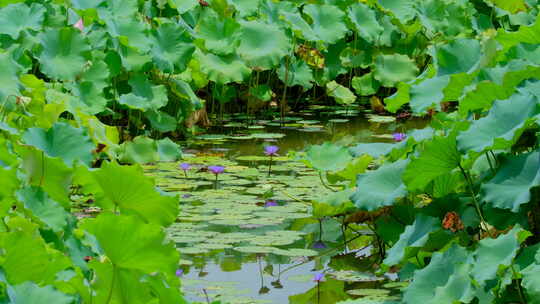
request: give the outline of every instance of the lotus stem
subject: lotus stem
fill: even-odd
[[[337,190],[333,188],[326,184],[323,178],[322,173],[323,172],[319,171],[319,177],[321,182],[324,187],[334,192],[337,192]]]
[[[488,152],[485,152],[486,157],[488,161],[490,168],[493,174],[495,174],[495,170],[491,161],[491,159]]]
[[[117,272],[115,264],[112,264],[113,270],[112,278],[111,283],[110,289],[107,297],[106,304],[109,304],[112,298],[112,295],[114,288],[116,277],[116,272]]]
[[[272,155],[270,155],[270,159],[268,171],[268,176],[272,175],[271,174],[272,160]]]
[[[464,176],[467,182],[472,198],[476,211],[479,217],[481,222],[480,229],[484,230],[485,231],[491,236],[492,236],[490,231],[489,230],[487,223],[484,218],[480,207],[478,202],[476,198],[476,195],[473,188],[473,184],[471,179],[470,177],[461,165],[462,164],[458,164],[459,167],[463,176]]]
[[[215,190],[217,190],[218,180],[218,174],[215,174],[215,178],[214,185]]]

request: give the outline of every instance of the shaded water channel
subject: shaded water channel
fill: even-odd
[[[184,172],[174,163],[161,163],[146,167],[147,173],[155,176],[162,190],[181,195],[181,212],[177,223],[169,229],[169,237],[177,244],[182,258],[181,262],[183,289],[187,300],[205,303],[220,300],[225,303],[333,303],[352,298],[364,297],[375,300],[399,300],[399,283],[392,282],[393,275],[375,275],[373,266],[380,262],[371,254],[372,232],[363,225],[352,225],[344,231],[338,219],[330,218],[316,219],[311,214],[311,201],[332,193],[321,185],[318,174],[295,156],[287,155],[288,151],[301,151],[310,145],[331,142],[347,145],[365,142],[392,142],[391,134],[425,126],[425,121],[409,120],[405,122],[387,121],[379,117],[371,118],[382,122],[370,122],[363,113],[324,108],[310,111],[288,118],[284,127],[275,121],[254,121],[248,126],[240,117],[224,122],[225,126],[212,128],[210,132],[191,141],[184,147],[185,155],[183,161],[192,167]],[[262,153],[264,145],[270,144],[280,146],[279,157],[273,158],[272,172],[268,174],[269,158]],[[226,166],[225,173],[217,177],[204,169],[210,165]],[[318,283],[312,279],[319,273],[324,273],[324,280]]]

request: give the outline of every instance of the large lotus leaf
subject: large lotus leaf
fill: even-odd
[[[135,74],[130,78],[129,83],[132,88],[132,93],[125,94],[120,96],[119,103],[134,109],[145,111],[150,109],[157,110],[164,106],[168,103],[167,93],[166,88],[162,85],[157,85],[153,86],[144,74]]]
[[[370,72],[359,77],[355,76],[352,80],[352,86],[355,90],[358,95],[365,96],[376,94],[380,86],[380,83],[374,78],[373,73]]]
[[[518,212],[521,205],[531,201],[531,196],[530,192],[531,188],[540,186],[540,152],[532,152],[534,153],[522,154],[517,156],[509,157],[501,166],[494,178],[488,182],[483,184],[481,188],[484,194],[483,198],[486,202],[495,207],[505,209],[510,209],[514,212]]]
[[[55,79],[73,81],[79,73],[81,73],[86,62],[84,54],[91,49],[89,45],[85,40],[79,30],[72,28],[61,28],[59,29],[51,29],[44,32],[40,35],[40,41],[42,49],[38,56],[40,63],[40,69],[49,77]]]
[[[140,270],[146,273],[151,273],[157,271],[168,273],[174,273],[177,267],[179,258],[177,250],[170,244],[165,244],[165,235],[161,227],[155,224],[145,223],[139,217],[124,215],[116,215],[108,212],[100,214],[97,218],[84,221],[80,227],[95,237],[100,247],[107,256],[113,265],[121,269],[133,269]]]
[[[351,155],[346,148],[341,146],[335,145],[331,143],[325,143],[321,145],[313,145],[307,150],[306,157],[307,162],[314,168],[321,171],[339,171],[345,168],[352,159]]]
[[[21,32],[27,29],[31,29],[36,31],[40,30],[44,19],[45,9],[41,4],[34,3],[29,7],[23,3],[16,3],[3,8],[0,11],[0,34],[5,34],[10,35],[14,40],[18,39]]]
[[[93,8],[97,8],[100,4],[104,2],[104,0],[72,0],[71,2],[74,8],[82,10]]]
[[[4,103],[9,96],[20,96],[19,87],[19,79],[18,75],[20,68],[18,64],[14,61],[9,53],[4,53],[0,53],[0,69],[3,73],[0,73],[0,106]]]
[[[379,21],[383,29],[382,33],[375,42],[377,46],[384,46],[391,47],[397,44],[400,40],[405,34],[401,31],[399,27],[395,25],[392,17],[386,15],[381,17]]]
[[[225,55],[232,54],[236,49],[240,41],[238,40],[240,26],[236,20],[231,17],[224,18],[219,16],[212,10],[207,10],[199,20],[197,27],[197,36],[203,39],[206,49],[218,55]]]
[[[144,176],[142,170],[139,166],[122,166],[115,163],[104,162],[100,169],[90,171],[90,172],[79,174],[80,182],[88,192],[94,194],[96,203],[106,210],[114,210],[117,206],[122,211],[135,213],[148,222],[160,224],[165,226],[170,224],[175,220],[178,213],[178,204],[175,197],[162,195],[155,189],[153,181],[149,178]]]
[[[296,12],[284,12],[283,15],[285,19],[290,25],[295,34],[299,37],[308,41],[318,41],[319,38],[309,23],[303,19],[299,12],[295,11]]]
[[[470,73],[478,66],[481,56],[481,46],[479,41],[474,39],[458,39],[436,48],[434,59],[436,63],[438,72],[438,76],[442,76],[450,74],[465,73]]]
[[[45,130],[41,128],[31,128],[26,131],[22,138],[25,143],[41,150],[47,155],[53,157],[60,157],[68,166],[72,166],[74,161],[79,160],[88,165],[93,158],[92,153],[94,146],[87,135],[85,130],[73,127],[67,123],[61,122],[53,124],[52,128]]]
[[[468,130],[460,133],[458,137],[458,146],[461,151],[470,151],[481,152],[487,149],[504,149],[510,146],[531,123],[532,118],[538,113],[536,98],[528,94],[516,94],[506,100],[499,100],[495,101],[487,116],[473,122]]]
[[[289,86],[299,85],[303,87],[304,89],[308,89],[312,87],[314,82],[313,73],[311,69],[305,61],[292,56],[287,66],[287,59],[283,60],[278,70],[278,76],[280,80],[281,80]]]
[[[199,1],[197,0],[168,0],[169,5],[173,8],[176,8],[180,14],[183,14],[199,5]]]
[[[432,34],[440,33],[446,36],[456,36],[462,33],[472,32],[472,12],[475,11],[473,6],[468,4],[466,1],[459,1],[424,0],[418,3],[417,8],[419,19],[428,32]]]
[[[381,82],[382,86],[389,87],[393,87],[399,82],[406,82],[414,79],[418,72],[418,68],[413,60],[406,55],[397,54],[387,55],[382,55],[382,54],[376,57],[375,64],[374,77]]]
[[[56,290],[53,286],[49,285],[41,287],[31,282],[25,282],[18,285],[11,287],[7,287],[7,293],[9,297],[11,303],[21,304],[40,303],[44,303],[67,304],[73,303],[74,299],[73,296],[68,295]]]
[[[521,271],[521,274],[523,277],[521,284],[526,290],[529,299],[528,303],[533,304],[540,304],[540,263],[533,263]]]
[[[63,231],[64,227],[67,225],[70,214],[66,212],[60,204],[50,198],[41,188],[33,187],[28,187],[17,191],[17,198],[24,203],[24,207],[32,212],[33,215],[38,218],[55,232]]]
[[[451,135],[444,137],[437,137],[430,141],[424,144],[424,148],[419,157],[415,158],[412,160],[403,174],[403,180],[409,190],[423,190],[431,182],[438,177],[448,173],[457,168],[460,163],[460,154],[457,149],[455,135]]]
[[[390,96],[384,99],[385,105],[386,103],[385,109],[393,113],[397,112],[402,106],[410,101],[410,92],[411,84],[402,82],[397,84],[397,92]]]
[[[182,152],[179,146],[179,145],[174,142],[169,138],[163,138],[163,139],[156,141],[158,154],[159,154],[159,160],[164,161],[175,161],[179,159],[182,155]]]
[[[381,208],[381,207],[393,205],[396,200],[403,197],[407,194],[406,188],[402,181],[402,175],[408,163],[408,160],[400,160],[396,162],[386,164],[375,170],[358,175],[357,180],[357,192],[350,198],[358,208],[371,211]]]
[[[100,18],[104,20],[107,26],[108,32],[112,37],[117,38],[122,45],[134,48],[143,53],[149,51],[152,45],[152,43],[148,35],[148,30],[149,26],[138,18],[132,15],[121,17],[119,17],[115,14],[107,10],[100,10]],[[127,10],[124,8],[118,11]]]
[[[414,6],[416,1],[414,0],[378,0],[379,4],[385,9],[391,11],[404,25],[409,21],[415,17],[416,13]]]
[[[507,31],[503,28],[499,28],[496,38],[497,41],[504,46],[504,51],[520,43],[536,44],[540,44],[540,18],[536,18],[536,22],[534,24],[526,26],[520,26],[517,31]]]
[[[356,3],[348,7],[348,16],[355,26],[359,34],[359,36],[366,40],[368,43],[372,43],[378,39],[382,33],[384,29],[379,23],[376,16],[375,11],[365,4],[361,3]]]
[[[66,208],[70,207],[69,195],[72,178],[72,169],[69,168],[62,159],[49,157],[39,150],[32,148],[27,148],[19,150],[22,160],[22,170],[25,174],[26,180],[30,185],[43,187],[51,198],[60,203]]]
[[[220,56],[209,53],[205,55],[202,52],[198,54],[201,70],[208,75],[208,79],[218,84],[227,84],[233,82],[241,83],[252,72],[239,57],[234,54],[225,56]]]
[[[438,218],[426,216],[422,214],[419,214],[412,225],[406,226],[404,232],[399,236],[399,240],[388,250],[386,258],[384,260],[384,265],[392,266],[400,263],[405,259],[415,256],[420,249],[428,242],[431,233],[441,229],[440,221]]]
[[[240,14],[241,17],[252,15],[258,12],[261,0],[230,0],[231,3]]]
[[[80,82],[78,82],[71,87],[72,92],[77,98],[66,98],[68,101],[66,105],[69,111],[74,114],[78,113],[78,111],[91,115],[99,113],[105,110],[107,104],[107,100],[104,95],[103,89],[108,86],[109,70],[104,62],[100,61],[96,61],[87,69],[82,74]],[[58,91],[48,90],[51,91],[56,92]]]
[[[322,218],[326,216],[333,216],[337,214],[342,214],[350,210],[354,210],[354,207],[350,201],[350,197],[353,193],[355,189],[351,188],[342,191],[336,192],[331,193],[315,199],[312,204],[313,204],[313,208],[312,215],[318,218]]]
[[[329,44],[332,44],[343,38],[347,31],[347,28],[344,22],[345,13],[336,6],[328,5],[306,4],[303,9],[303,12],[309,16],[313,21],[312,28],[319,40]]]
[[[425,268],[415,271],[414,275],[414,279],[404,291],[403,302],[408,304],[419,303],[447,303],[462,302],[467,303],[472,299],[470,294],[472,289],[470,280],[467,276],[471,266],[467,263],[468,255],[467,250],[455,244],[444,252],[438,252],[434,253],[429,264]],[[448,293],[453,294],[453,299],[448,299]],[[445,291],[449,285],[454,287],[450,290]],[[435,295],[441,296],[444,299],[437,299]],[[455,283],[461,282],[460,285]],[[436,300],[444,300],[439,302]]]
[[[195,48],[190,38],[186,35],[181,27],[172,23],[166,23],[152,31],[151,39],[152,43],[151,53],[152,53],[154,62],[158,68],[167,73],[171,73],[174,71],[182,71],[186,69],[187,64],[190,60]]]
[[[436,77],[425,80],[418,84],[412,85],[410,88],[410,99],[409,103],[414,113],[424,113],[435,105],[435,108],[440,109],[439,103],[444,100],[444,93],[443,91],[447,86],[450,80],[450,76],[439,76],[441,77]]]
[[[511,266],[515,257],[519,250],[521,242],[530,234],[517,225],[507,233],[499,236],[495,239],[490,238],[486,238],[480,241],[476,250],[473,254],[474,261],[471,273],[474,278],[479,284],[483,285],[489,281],[498,278],[498,272],[502,267],[506,268]]]
[[[355,156],[359,156],[365,154],[370,155],[375,158],[389,154],[396,145],[387,143],[362,143],[350,148],[351,153]]]
[[[497,7],[501,9],[505,10],[511,13],[511,14],[515,14],[521,11],[527,11],[528,7],[525,1],[523,0],[487,0],[487,2],[491,3]]]
[[[289,39],[281,29],[275,25],[262,23],[257,21],[241,22],[240,44],[237,51],[241,58],[245,60],[247,64],[254,68],[265,70],[270,69],[277,65],[280,61],[288,52],[290,47],[290,43]]]
[[[335,99],[335,100],[338,104],[342,104],[347,105],[352,103],[356,100],[356,96],[347,88],[339,84],[335,81],[331,81],[326,84],[327,94]]]
[[[0,242],[3,249],[2,256],[2,269],[6,276],[8,281],[13,284],[19,284],[28,281],[32,281],[39,284],[50,284],[56,280],[57,273],[72,266],[72,264],[68,257],[61,252],[53,249],[40,238],[31,234],[39,232],[35,231],[24,231],[18,230],[0,234]]]

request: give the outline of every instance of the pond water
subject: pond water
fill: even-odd
[[[210,132],[187,143],[183,162],[191,165],[188,170],[182,171],[176,163],[160,163],[144,167],[147,173],[155,177],[161,190],[180,195],[181,212],[177,222],[168,231],[169,237],[176,243],[181,255],[182,282],[185,296],[189,301],[210,302],[217,300],[228,303],[334,303],[348,299],[361,297],[374,300],[399,300],[399,283],[392,282],[393,274],[374,275],[374,270],[379,262],[378,256],[371,256],[372,233],[366,226],[351,224],[344,230],[339,219],[331,218],[316,219],[311,214],[311,201],[332,192],[321,185],[319,174],[288,151],[301,151],[310,145],[326,142],[337,142],[344,145],[365,142],[392,142],[391,134],[425,126],[422,120],[393,121],[389,118],[375,116],[370,118],[381,122],[370,122],[365,115],[341,109],[319,108],[287,119],[284,126],[274,121],[252,121],[249,125],[239,117],[233,117],[222,127],[213,127]],[[280,146],[279,155],[272,158],[272,171],[268,174],[270,158],[263,155],[263,146],[268,144]],[[204,169],[210,165],[226,166],[225,173],[216,176]],[[324,273],[324,280],[318,283],[312,279],[318,273]]]

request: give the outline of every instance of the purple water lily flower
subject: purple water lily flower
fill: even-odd
[[[278,203],[274,200],[267,200],[265,203],[264,207],[269,207],[278,206]]]
[[[182,171],[183,169],[186,179],[187,177],[187,171],[191,169],[191,165],[187,163],[181,163],[179,166]]]
[[[312,248],[317,249],[325,249],[327,248],[326,244],[322,241],[318,241],[313,244]]]
[[[314,278],[313,276],[313,281],[317,282],[318,283],[324,280],[324,272],[319,273],[315,274]]]
[[[403,133],[393,133],[392,135],[394,140],[398,142],[400,142],[406,139],[407,137],[407,135]]]
[[[225,171],[225,167],[223,166],[208,166],[208,169],[209,171],[217,176],[219,174],[223,173]]]
[[[279,147],[274,145],[264,146],[264,153],[268,156],[273,156],[277,155],[277,153],[279,149]]]
[[[182,276],[184,271],[182,270],[184,269],[177,269],[175,273],[175,274],[177,277],[181,277]]]

